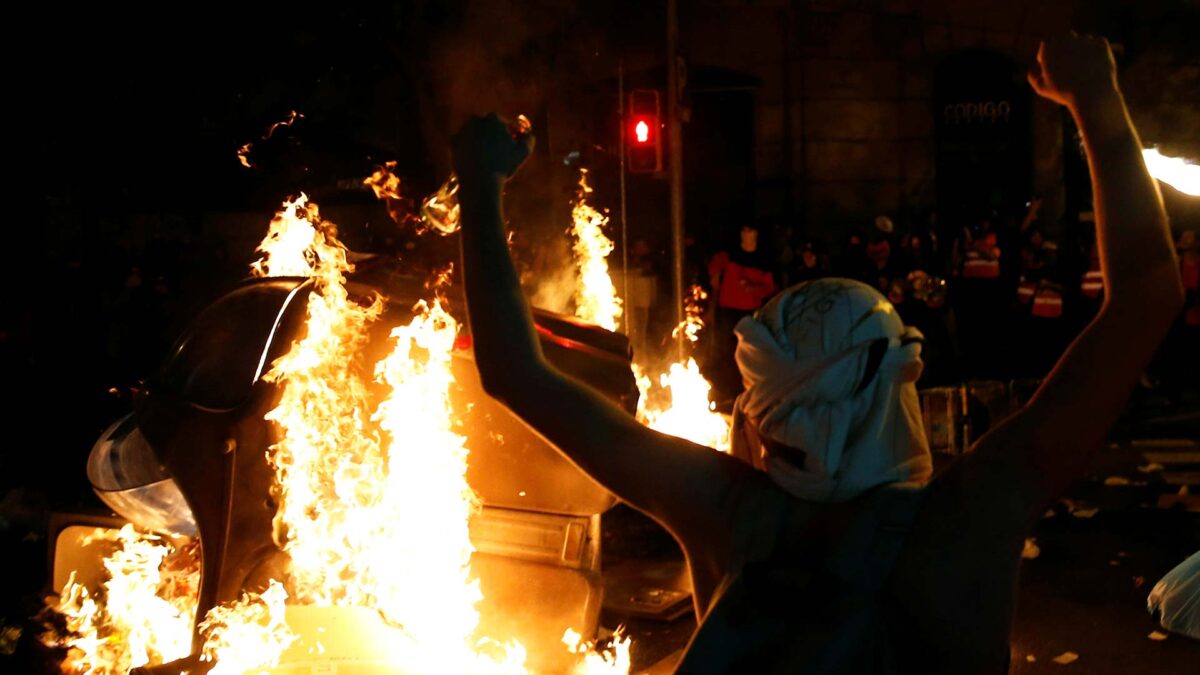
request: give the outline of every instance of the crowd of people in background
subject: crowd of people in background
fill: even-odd
[[[692,280],[704,286],[710,295],[708,344],[702,349],[718,401],[733,399],[740,387],[732,357],[735,341],[732,328],[740,318],[756,310],[780,288],[830,275],[855,279],[879,289],[895,306],[904,321],[924,333],[922,388],[949,385],[972,380],[1006,380],[1043,377],[1073,338],[1099,310],[1104,295],[1091,212],[1084,212],[1057,237],[1051,237],[1040,220],[1042,200],[1035,197],[1013,216],[984,211],[954,227],[940,228],[936,212],[898,225],[886,214],[847,232],[841,240],[791,235],[794,229],[767,223],[740,223],[731,228],[731,244],[708,255],[702,270],[698,264]],[[1142,387],[1171,397],[1196,395],[1194,381],[1185,374],[1198,372],[1196,350],[1184,346],[1200,344],[1200,244],[1194,230],[1177,230],[1177,251],[1189,300],[1174,332],[1143,379]]]

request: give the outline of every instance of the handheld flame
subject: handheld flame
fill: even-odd
[[[1143,158],[1149,172],[1154,178],[1171,186],[1182,193],[1192,196],[1200,196],[1200,165],[1185,158],[1164,156],[1157,148],[1143,149]]]

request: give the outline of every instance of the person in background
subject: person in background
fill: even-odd
[[[818,252],[815,242],[808,240],[802,243],[799,248],[799,254],[796,258],[795,263],[790,275],[791,284],[822,278],[830,275],[828,261]]]
[[[1187,230],[1181,233],[1177,243],[1177,251],[1180,261],[1182,278],[1187,298],[1184,311],[1184,325],[1200,328],[1200,240],[1194,230]]]
[[[894,232],[894,225],[890,218],[881,215],[874,220],[874,227],[867,239],[865,250],[867,263],[860,279],[883,293],[888,293],[893,281],[901,279],[903,275],[893,251],[892,240]]]
[[[1001,274],[1001,254],[993,224],[995,213],[981,216],[972,227],[964,227],[955,247],[957,275],[952,295],[964,361],[965,374],[971,378],[1000,378],[1008,369],[1006,361],[1009,351],[1004,349],[1010,297],[1005,291],[1005,284]]]
[[[773,271],[772,258],[760,248],[760,228],[753,224],[744,224],[739,229],[738,245],[730,251],[721,251],[712,257],[708,266],[709,279],[716,302],[716,319],[714,330],[716,345],[715,363],[710,367],[716,379],[713,384],[726,396],[731,397],[741,390],[741,381],[732,357],[735,344],[733,328],[741,319],[761,307],[766,300],[778,291]]]
[[[866,256],[864,236],[856,229],[848,234],[844,240],[833,261],[833,273],[838,277],[858,279],[864,278],[869,265],[869,261]]]

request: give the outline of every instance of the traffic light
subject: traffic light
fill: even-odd
[[[657,90],[647,89],[635,89],[630,92],[628,102],[628,114],[626,119],[627,147],[627,166],[630,173],[654,173],[662,171],[662,126],[660,110],[660,95]]]

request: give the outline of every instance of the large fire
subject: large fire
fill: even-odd
[[[275,540],[291,561],[286,579],[271,580],[266,591],[211,610],[202,622],[205,660],[216,661],[216,674],[268,670],[298,651],[302,660],[326,650],[319,636],[299,635],[287,623],[294,606],[362,608],[376,612],[389,673],[525,673],[523,646],[497,642],[479,634],[480,589],[470,570],[471,545],[468,524],[479,504],[465,477],[469,456],[464,437],[456,433],[449,395],[453,379],[449,363],[459,326],[438,297],[417,304],[411,323],[391,329],[392,352],[377,364],[362,363],[369,327],[383,314],[382,298],[352,298],[345,285],[352,266],[332,224],[322,219],[316,205],[302,197],[284,203],[259,249],[264,256],[251,267],[255,276],[300,276],[313,278],[304,336],[263,377],[279,387],[279,403],[267,415],[279,434],[268,455],[276,476]],[[46,636],[49,643],[71,648],[64,670],[73,673],[126,673],[130,668],[178,659],[189,654],[199,572],[194,543],[187,543],[190,567],[166,564],[178,556],[176,543],[123,528],[117,550],[105,563],[112,577],[99,598],[90,597],[82,584],[69,583],[56,607],[66,620],[66,631]],[[609,650],[598,652],[581,638],[571,638],[565,648],[578,655],[576,673],[628,673],[630,640],[617,638]],[[379,404],[373,407],[371,379],[385,391]]]

